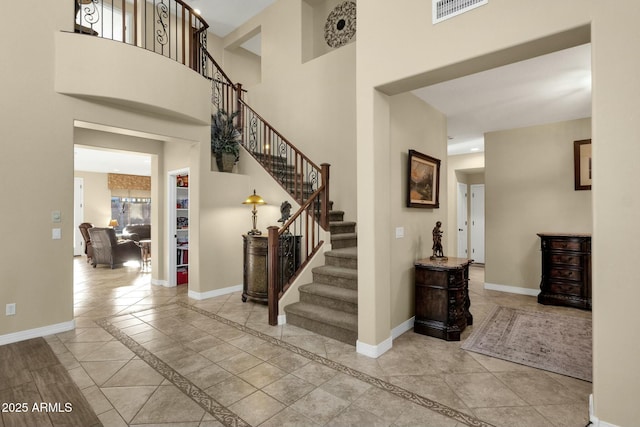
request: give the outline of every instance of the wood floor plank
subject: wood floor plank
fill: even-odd
[[[0,415],[0,427],[44,427],[83,426],[98,427],[102,425],[89,403],[43,337],[0,346],[0,402],[27,404],[20,407],[22,412],[5,412]]]
[[[37,426],[48,427],[53,425],[49,417],[46,413],[32,411],[33,405],[41,403],[42,399],[34,383],[30,382],[13,388],[7,389],[0,393],[0,402],[4,402],[18,404],[26,404],[25,408],[21,406],[19,411],[15,410],[8,412],[3,412],[2,415],[5,427],[28,427]]]

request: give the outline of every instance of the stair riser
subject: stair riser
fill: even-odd
[[[340,222],[344,220],[344,212],[338,211],[330,211],[329,214],[329,221],[332,222]]]
[[[333,224],[330,224],[330,231],[332,234],[353,233],[355,232],[355,224],[341,224],[337,225]]]
[[[332,249],[338,249],[350,247],[356,247],[357,245],[357,237],[352,237],[354,238],[344,239],[331,239]]]
[[[342,267],[346,268],[357,269],[357,258],[350,258],[331,256],[328,252],[325,256],[325,261],[326,265],[330,265],[338,267]]]
[[[289,312],[287,315],[287,323],[295,326],[315,332],[321,335],[326,336],[351,345],[355,345],[357,340],[357,332],[347,330],[330,325],[311,319],[299,316]]]
[[[300,289],[300,301],[333,309],[350,313],[357,314],[358,308],[357,304],[346,301],[322,296],[310,293]]]

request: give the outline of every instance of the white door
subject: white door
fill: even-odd
[[[84,201],[83,203],[83,178],[74,177],[74,252],[74,256],[84,255],[84,240],[78,226],[84,221],[83,210]]]
[[[471,235],[470,242],[471,252],[470,257],[477,263],[485,264],[485,188],[484,184],[470,185],[471,195]]]
[[[467,241],[468,225],[467,227],[468,222],[467,184],[463,183],[458,183],[457,206],[457,216],[458,234],[457,232],[458,240],[458,257],[463,258],[467,258],[468,254]]]

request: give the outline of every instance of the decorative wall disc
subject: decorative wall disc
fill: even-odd
[[[354,36],[356,32],[356,6],[355,2],[349,1],[345,1],[337,6],[330,12],[325,25],[325,40],[330,47],[337,48],[342,46],[349,42]]]

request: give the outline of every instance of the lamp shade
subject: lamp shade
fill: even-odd
[[[262,205],[267,203],[262,199],[262,197],[256,194],[256,190],[254,188],[254,191],[252,195],[248,196],[246,200],[241,203],[245,204]]]
[[[109,223],[109,226],[112,227],[118,227],[119,223],[118,223],[117,219],[111,219]]]

